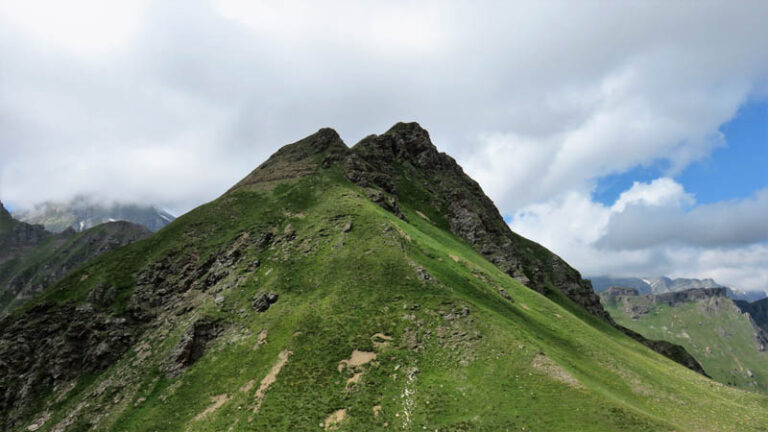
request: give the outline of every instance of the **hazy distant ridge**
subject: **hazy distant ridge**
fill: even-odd
[[[126,221],[144,226],[154,232],[159,230],[176,218],[169,213],[153,206],[133,203],[103,203],[89,197],[79,196],[68,202],[46,202],[35,205],[32,209],[19,210],[13,214],[16,218],[27,223],[43,225],[49,231],[59,233],[70,227],[76,231],[81,232],[99,224],[112,221]]]
[[[639,294],[647,295],[650,294],[658,294],[683,291],[696,288],[716,288],[725,287],[729,298],[743,300],[752,302],[767,297],[768,293],[761,291],[744,291],[724,286],[709,278],[700,279],[692,278],[677,278],[673,279],[665,276],[657,277],[619,277],[597,276],[587,278],[591,281],[595,292],[601,292],[606,290],[611,287],[617,287],[632,288],[637,290]]]

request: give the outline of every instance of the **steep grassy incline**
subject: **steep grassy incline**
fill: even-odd
[[[0,359],[10,359],[8,343],[38,361],[47,355],[52,364],[71,366],[47,377],[43,368],[24,371],[22,382],[4,381],[7,430],[221,431],[398,430],[482,431],[517,430],[570,431],[669,430],[764,430],[768,420],[768,398],[722,386],[647,349],[600,320],[562,306],[517,282],[438,224],[431,222],[417,205],[400,205],[407,222],[372,202],[365,191],[349,182],[337,166],[315,174],[285,179],[266,187],[239,188],[181,217],[151,238],[106,254],[64,279],[2,324]],[[38,336],[35,351],[20,350],[28,329],[48,325],[32,317],[70,310],[72,324],[84,335],[61,340],[54,331],[49,344],[78,345],[83,353],[55,350]],[[40,390],[34,398],[17,393],[7,392],[19,386]],[[79,317],[82,309],[92,321]]]
[[[708,375],[721,382],[729,385],[762,392],[768,392],[768,354],[765,350],[768,340],[765,333],[725,295],[725,288],[718,290],[699,290],[654,296],[638,296],[634,294],[604,297],[604,305],[617,322],[650,338],[667,340],[685,347],[701,363]]]

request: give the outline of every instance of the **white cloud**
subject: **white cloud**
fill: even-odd
[[[535,239],[560,254],[569,262],[587,275],[638,276],[709,277],[739,289],[754,290],[768,290],[768,225],[765,218],[768,213],[768,189],[759,191],[751,198],[692,207],[696,201],[680,184],[669,178],[660,178],[648,183],[637,182],[620,196],[611,207],[592,201],[589,193],[569,192],[547,203],[530,205],[515,213],[510,227],[520,234]]]
[[[146,5],[144,0],[121,1],[103,0],[69,0],[65,2],[52,0],[26,0],[22,1],[3,1],[0,5],[0,14],[4,23],[19,32],[31,37],[37,42],[53,48],[61,48],[79,56],[88,56],[105,54],[127,44],[140,27]]]
[[[647,206],[661,207],[665,206],[680,207],[693,205],[695,202],[693,195],[686,193],[682,185],[672,179],[667,177],[656,179],[649,183],[635,182],[631,188],[621,193],[619,197],[613,205],[612,210],[616,212],[622,212],[626,209],[627,205],[634,205],[641,204]]]
[[[426,127],[440,149],[452,153],[507,214],[526,208],[530,236],[558,249],[561,237],[575,266],[611,263],[602,256],[579,256],[573,252],[615,232],[613,211],[588,200],[594,178],[663,159],[670,163],[670,176],[725,142],[718,130],[748,99],[768,95],[768,25],[768,3],[762,1],[689,3],[660,1],[633,2],[573,1],[545,2],[346,2],[203,0],[136,2],[9,0],[0,4],[0,198],[17,207],[48,199],[63,200],[88,191],[110,199],[147,201],[180,212],[216,197],[280,147],[324,126],[336,127],[349,144],[402,120],[416,120]],[[653,247],[628,249],[613,250],[630,269],[663,255]],[[686,198],[662,182],[642,194],[641,203]],[[580,221],[568,219],[568,211],[590,215]]]
[[[611,249],[640,249],[656,245],[680,243],[690,245],[706,247],[718,247],[751,244],[768,240],[768,189],[762,189],[750,198],[702,205],[687,211],[680,201],[670,202],[666,205],[639,203],[630,204],[620,211],[614,213],[607,227],[605,236],[599,241],[598,245]],[[692,203],[692,197],[687,197]]]

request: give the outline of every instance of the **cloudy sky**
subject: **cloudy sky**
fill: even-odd
[[[215,0],[150,2],[3,0],[0,4],[0,199],[16,210],[44,200],[64,200],[76,194],[93,194],[103,199],[154,203],[178,214],[216,197],[280,147],[328,125],[335,128],[350,145],[369,133],[381,133],[398,120],[421,122],[440,149],[453,155],[494,199],[514,230],[546,245],[588,275],[660,275],[709,277],[741,289],[768,289],[768,24],[768,1],[521,2],[437,1],[411,2],[334,2]]]

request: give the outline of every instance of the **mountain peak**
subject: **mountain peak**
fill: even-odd
[[[408,163],[414,166],[427,169],[436,168],[443,169],[456,165],[454,160],[445,154],[439,152],[431,140],[428,132],[415,122],[398,122],[383,134],[379,135],[371,135],[365,138],[355,145],[352,150],[361,157],[373,163],[382,169],[393,163]]]
[[[10,213],[4,206],[1,200],[0,202],[0,218],[5,219],[5,218],[9,218],[11,217]]]
[[[389,135],[401,138],[407,143],[411,145],[423,145],[427,144],[432,147],[433,147],[428,131],[420,126],[418,122],[398,122],[383,134],[385,135]]]
[[[339,135],[334,129],[326,127],[300,140],[282,147],[247,176],[230,189],[227,193],[241,189],[254,189],[267,188],[276,182],[288,179],[302,177],[314,173],[323,161],[323,156],[328,154],[337,155],[346,154],[349,150]]]

